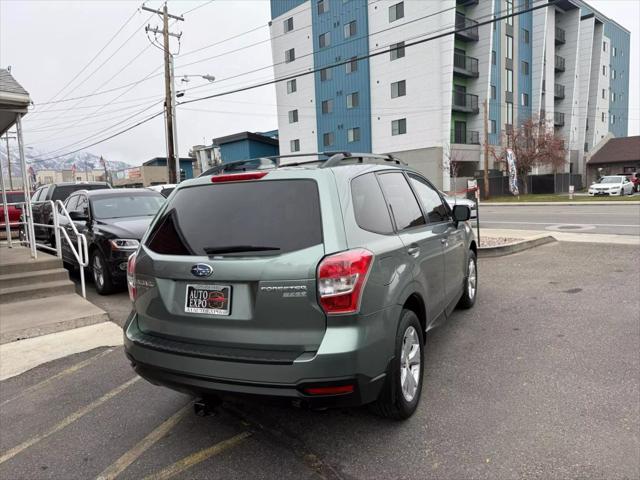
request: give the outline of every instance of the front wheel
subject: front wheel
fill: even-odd
[[[463,309],[470,309],[475,303],[477,293],[478,283],[477,258],[474,251],[470,249],[468,261],[467,274],[465,281],[463,294],[459,301],[458,306]]]
[[[403,310],[396,336],[395,347],[395,354],[383,389],[373,407],[378,414],[393,419],[400,420],[409,418],[416,411],[422,391],[424,351],[423,353],[424,338],[422,328],[416,314],[410,310]]]
[[[112,293],[115,287],[112,280],[110,271],[106,262],[100,251],[96,249],[91,254],[91,269],[96,290],[101,295],[106,295]]]

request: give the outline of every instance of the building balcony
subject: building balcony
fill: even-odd
[[[555,71],[564,72],[565,70],[565,58],[558,55],[555,55]]]
[[[458,53],[454,53],[454,74],[464,77],[471,78],[477,78],[479,75],[478,63],[478,59],[471,57]]]
[[[479,1],[480,0],[456,0],[456,5],[466,7],[478,5]]]
[[[454,91],[452,101],[452,110],[457,112],[466,113],[479,113],[478,95],[476,95],[459,92]]]
[[[560,112],[554,112],[554,126],[559,127],[561,127],[565,125],[565,117],[564,113]]]
[[[466,17],[465,15],[459,12],[456,12],[455,28],[456,32],[455,35],[456,39],[461,41],[466,42],[478,41],[479,37],[478,24],[476,21]]]
[[[556,83],[554,86],[554,98],[557,99],[564,99],[565,97],[565,86],[561,84]]]
[[[473,131],[468,130],[464,131],[455,131],[453,136],[452,143],[458,144],[477,145],[481,144],[480,143],[479,131]]]
[[[561,44],[565,44],[566,40],[565,39],[565,30],[559,27],[555,27],[555,44],[557,45]]]

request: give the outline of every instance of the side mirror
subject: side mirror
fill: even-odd
[[[465,205],[455,205],[453,209],[453,215],[455,222],[461,222],[468,221],[471,216],[471,211],[469,207]]]
[[[76,211],[72,211],[68,213],[72,221],[87,221],[88,217],[83,213]]]

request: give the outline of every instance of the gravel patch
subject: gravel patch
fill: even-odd
[[[493,247],[500,246],[517,242],[524,240],[520,238],[502,237],[481,237],[480,247]]]

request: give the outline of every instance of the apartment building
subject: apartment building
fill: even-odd
[[[430,177],[441,189],[450,189],[450,160],[456,160],[459,176],[470,176],[482,167],[485,132],[489,144],[500,150],[507,131],[530,118],[545,118],[565,140],[568,149],[566,171],[585,174],[584,155],[610,132],[617,137],[627,135],[630,32],[580,0],[562,0],[549,7],[546,0],[271,0],[271,39],[275,78],[296,77],[276,83],[280,153],[346,150],[395,154]]]

